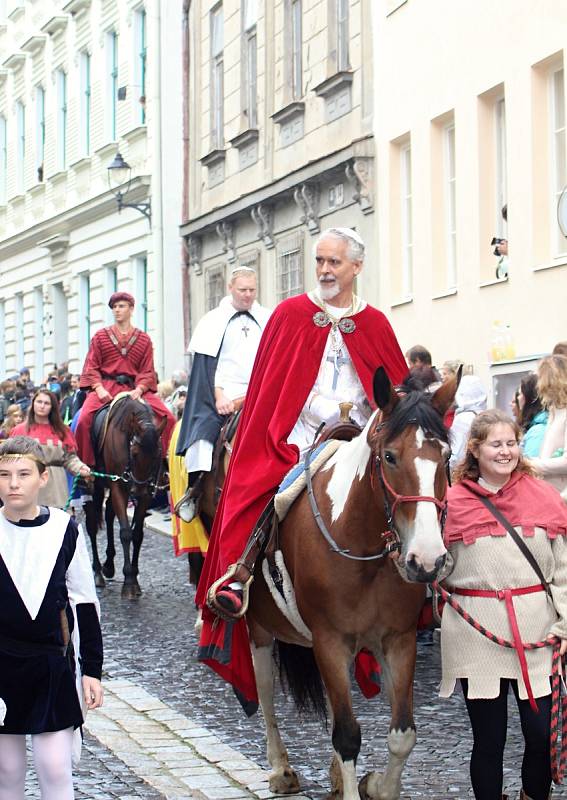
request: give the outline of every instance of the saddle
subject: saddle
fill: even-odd
[[[102,452],[108,426],[111,416],[111,412],[118,403],[125,397],[129,396],[129,392],[121,392],[115,396],[111,402],[103,406],[95,413],[90,433],[94,451],[97,456]]]
[[[354,438],[359,435],[362,429],[350,416],[350,412],[353,404],[349,402],[339,403],[340,417],[338,421],[323,428],[316,442],[315,447],[324,442],[331,439],[343,441],[350,441]]]

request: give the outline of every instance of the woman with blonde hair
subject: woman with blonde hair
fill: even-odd
[[[5,418],[0,428],[0,439],[6,439],[9,437],[12,430],[15,426],[23,422],[24,418],[24,414],[19,404],[13,404],[8,406]]]
[[[448,552],[445,587],[468,614],[497,637],[515,642],[515,649],[504,648],[467,623],[448,603],[443,610],[441,633],[442,677],[440,696],[449,697],[460,681],[474,737],[469,771],[476,800],[503,800],[503,758],[508,726],[507,712],[508,694],[512,689],[518,707],[525,746],[521,768],[522,800],[547,800],[551,784],[550,747],[552,644],[559,642],[561,655],[567,651],[567,508],[554,488],[533,476],[530,464],[523,459],[519,445],[520,426],[499,409],[480,412],[472,422],[465,456],[454,474],[455,484],[448,490],[448,511],[443,535]],[[551,645],[527,651],[522,644],[547,640]]]
[[[549,411],[548,422],[538,458],[531,459],[531,463],[543,479],[557,488],[562,494],[563,498],[567,501],[567,356],[561,355],[551,355],[541,360],[538,369],[538,393],[544,408]]]

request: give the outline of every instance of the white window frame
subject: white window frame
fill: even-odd
[[[64,171],[67,166],[67,122],[68,118],[67,101],[67,73],[62,69],[56,69],[56,76],[57,117],[57,142],[56,159],[57,171]]]
[[[116,141],[117,133],[117,102],[118,80],[118,34],[114,29],[106,32],[106,101],[105,105],[106,137],[108,141],[112,142]]]
[[[257,128],[258,122],[258,98],[257,75],[257,0],[243,0],[242,7],[242,48],[243,82],[242,90],[243,106],[243,112],[247,120],[247,128]]]
[[[148,260],[146,252],[133,257],[134,281],[137,315],[136,313],[137,325],[142,331],[147,331],[149,322],[148,303]]]
[[[134,44],[135,48],[134,59],[134,81],[136,90],[138,107],[136,113],[137,117],[136,122],[140,124],[146,124],[146,92],[147,70],[147,15],[145,7],[142,6],[135,11],[134,24]]]
[[[566,126],[565,83],[564,67],[562,66],[552,70],[549,77],[550,111],[550,131],[551,173],[550,177],[551,201],[551,223],[552,255],[555,258],[563,256],[567,250],[567,240],[562,234],[558,224],[556,211],[559,198],[567,182]],[[556,104],[559,96],[560,104]]]
[[[291,0],[290,18],[291,32],[291,76],[292,96],[294,100],[299,100],[303,95],[303,69],[302,50],[303,46],[302,15],[302,0]]]
[[[7,139],[7,122],[5,116],[0,115],[0,205],[5,205],[7,201],[7,166],[8,162]]]
[[[38,383],[43,381],[45,364],[44,359],[44,299],[42,286],[34,288],[34,338],[35,360],[35,378]]]
[[[302,293],[304,285],[304,241],[301,234],[297,233],[278,244],[276,272],[276,302],[278,303],[285,299]]]
[[[0,300],[0,374],[6,375],[7,371],[6,364],[6,309],[4,300]]]
[[[108,300],[113,293],[117,291],[118,287],[118,271],[116,263],[104,265],[104,274],[105,298]],[[114,320],[112,309],[109,309],[106,301],[105,310],[106,320],[107,324],[112,324]]]
[[[224,264],[216,264],[205,270],[205,303],[206,311],[216,308],[226,293],[226,268]]]
[[[91,304],[91,293],[90,272],[85,272],[78,275],[79,283],[78,299],[79,303],[79,356],[82,363],[88,351],[91,337],[91,318],[90,314]]]
[[[222,149],[224,145],[224,27],[223,8],[222,4],[210,10],[210,31],[211,51],[210,56],[211,72],[210,79],[211,149]]]
[[[335,0],[336,4],[336,41],[337,63],[337,71],[344,71],[350,69],[349,56],[349,0]]]
[[[24,336],[24,296],[22,291],[14,294],[14,324],[15,350],[16,370],[24,368],[25,349]]]
[[[37,85],[35,95],[36,134],[36,144],[35,159],[36,179],[38,183],[44,181],[45,143],[46,122],[45,115],[45,88],[41,85]]]
[[[506,116],[506,106],[504,97],[500,97],[495,100],[494,109],[495,141],[495,201],[496,217],[494,230],[496,231],[499,238],[507,238],[506,227],[506,222],[503,218],[502,213],[502,208],[507,202],[507,149]]]
[[[445,213],[446,268],[446,289],[454,289],[457,285],[457,241],[456,218],[456,144],[455,125],[452,121],[443,128],[444,179],[445,203],[444,201]]]
[[[91,122],[92,96],[91,55],[88,51],[84,50],[80,54],[80,152],[82,157],[88,157],[91,153]]]
[[[400,208],[402,259],[402,297],[411,297],[413,290],[413,224],[412,201],[412,184],[411,143],[407,142],[400,147]]]
[[[17,154],[16,171],[16,190],[17,194],[23,194],[25,186],[25,166],[26,144],[26,121],[25,117],[26,111],[25,105],[20,99],[16,103],[16,150]]]

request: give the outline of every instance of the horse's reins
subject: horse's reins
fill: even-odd
[[[374,472],[378,477],[382,491],[387,529],[380,535],[386,546],[378,553],[367,556],[353,555],[348,549],[342,548],[336,543],[325,524],[318,506],[313,490],[310,467],[311,459],[319,435],[325,424],[324,421],[318,428],[311,446],[305,457],[304,466],[307,492],[313,515],[319,529],[333,552],[351,560],[360,561],[373,561],[383,559],[392,553],[401,551],[401,540],[394,519],[394,514],[399,504],[410,502],[433,502],[440,510],[440,526],[442,532],[447,508],[446,493],[443,501],[431,496],[419,496],[401,495],[394,490],[387,480],[384,473],[381,455],[377,454],[371,462],[370,482],[374,490]],[[381,423],[374,429],[377,433],[384,428],[385,423]],[[390,504],[389,494],[394,502]]]
[[[149,477],[141,480],[134,475],[132,467],[131,450],[131,445],[134,443],[140,444],[141,441],[138,435],[134,434],[129,441],[128,454],[128,463],[120,477],[125,482],[141,487],[148,486],[154,494],[157,490],[167,488],[168,485],[160,486],[159,481],[162,469],[162,458],[158,460],[156,469]]]

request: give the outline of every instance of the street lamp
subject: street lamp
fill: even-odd
[[[131,175],[131,167],[124,159],[118,150],[112,162],[107,168],[109,189],[116,199],[119,213],[124,208],[133,208],[139,211],[147,218],[151,227],[151,200],[144,203],[130,203],[124,202],[124,198],[129,192],[132,180]],[[121,189],[125,184],[125,190]]]

